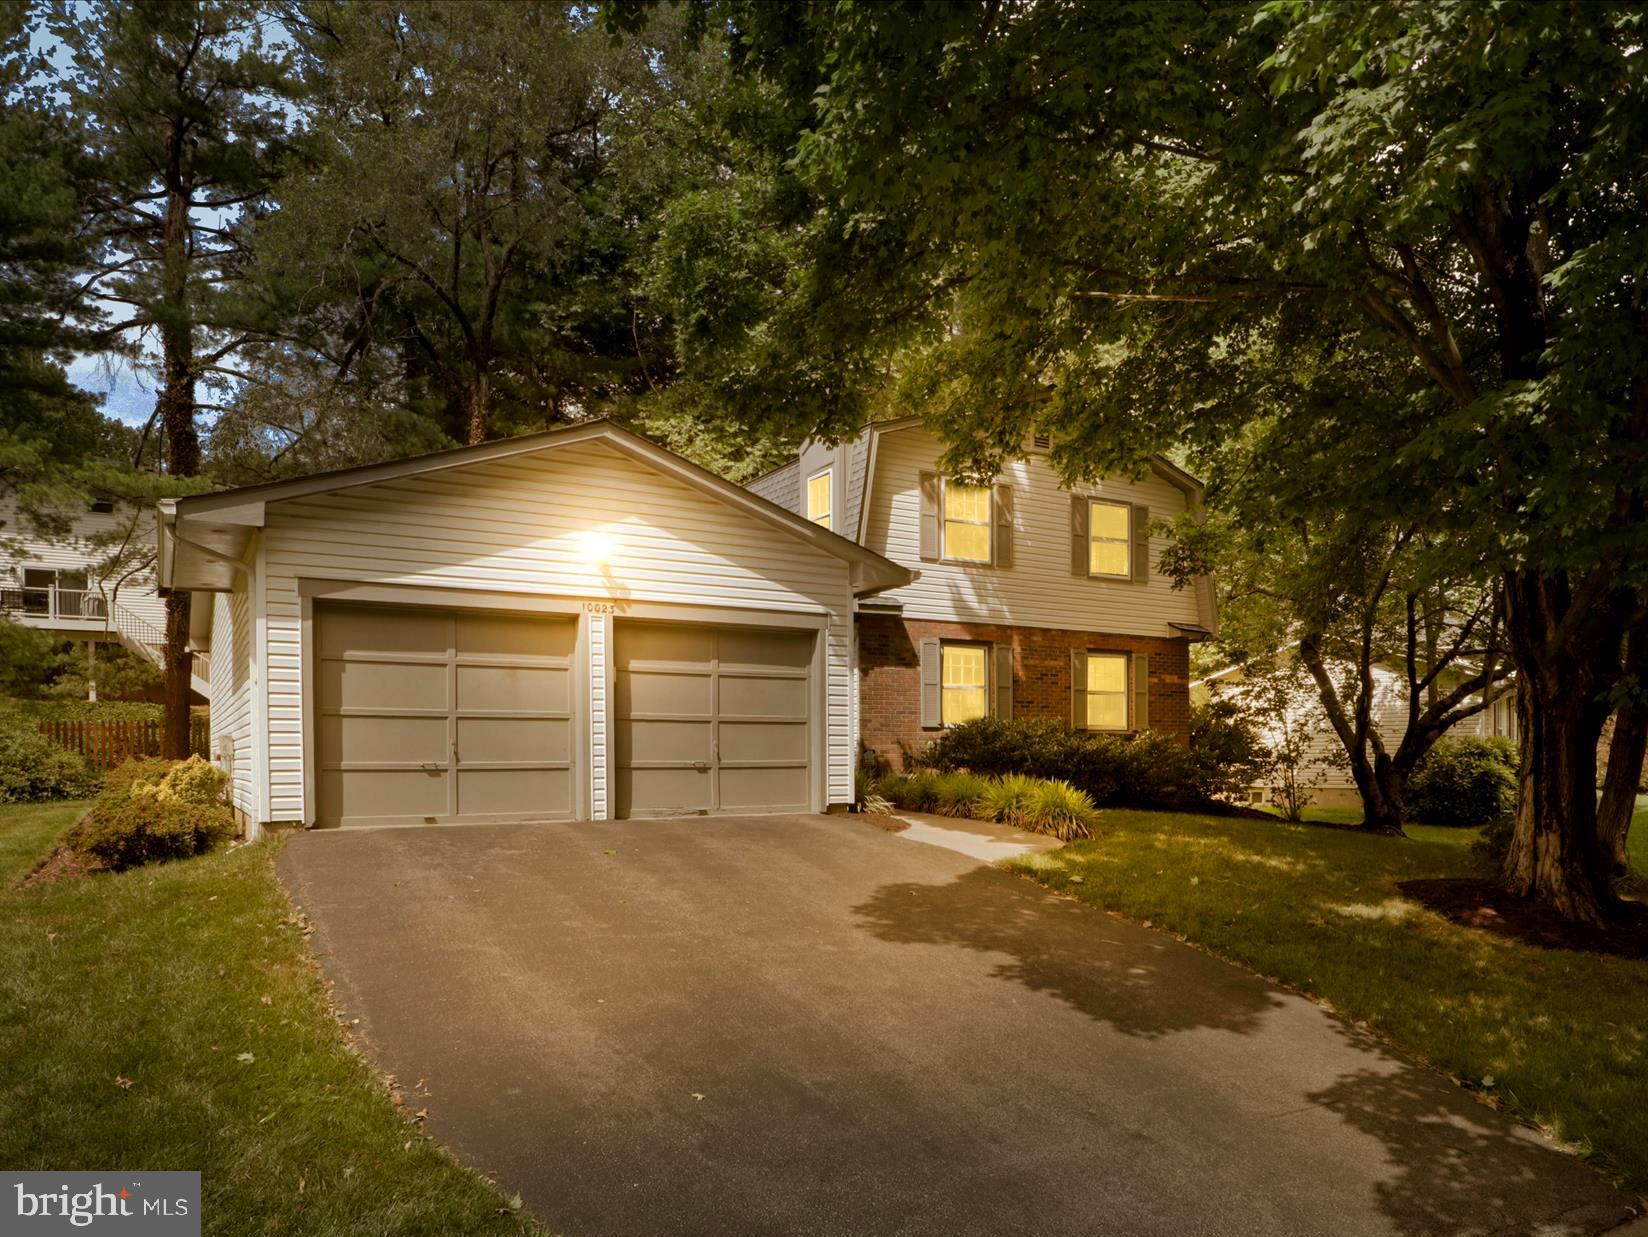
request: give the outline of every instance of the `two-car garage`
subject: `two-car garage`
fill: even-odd
[[[519,438],[161,503],[158,574],[163,588],[192,594],[191,648],[210,657],[213,760],[230,775],[230,798],[250,837],[271,826],[373,826],[821,811],[851,803],[856,743],[852,627],[856,599],[909,583],[911,571],[611,423],[591,422]]]
[[[535,615],[404,606],[321,603],[314,610],[317,822],[323,825],[464,823],[573,818],[583,811],[582,773],[591,759],[588,680],[609,674],[612,701],[610,767],[615,817],[808,811],[815,772],[812,718],[815,630],[617,619],[608,664],[588,664],[578,615]]]

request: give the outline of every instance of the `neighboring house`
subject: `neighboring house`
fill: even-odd
[[[154,542],[153,514],[110,501],[95,501],[84,511],[58,513],[55,522],[63,524],[62,531],[44,532],[18,508],[14,495],[0,496],[0,614],[23,625],[46,630],[72,641],[115,642],[158,666],[163,661],[165,610],[151,566],[131,563],[131,555],[121,555],[122,544],[145,549]],[[205,694],[206,667],[196,666],[195,690]]]
[[[1361,807],[1361,799],[1352,779],[1342,745],[1323,710],[1314,684],[1301,670],[1296,704],[1289,712],[1293,725],[1305,727],[1307,758],[1303,767],[1309,773],[1300,780],[1309,787],[1314,805],[1325,807]],[[1394,751],[1407,731],[1406,674],[1377,664],[1374,668],[1373,723],[1388,751]],[[1492,701],[1485,709],[1460,722],[1448,732],[1453,736],[1517,738],[1517,721],[1514,692],[1505,692]],[[1214,699],[1240,699],[1244,685],[1243,667],[1234,665],[1196,681],[1191,687],[1192,701],[1199,704]],[[1249,786],[1246,797],[1255,804],[1269,801],[1272,792],[1269,786]],[[1329,663],[1329,672],[1337,676],[1347,673],[1349,665]],[[1274,742],[1274,729],[1265,736]]]
[[[606,422],[593,423],[399,461],[161,503],[158,568],[162,587],[194,592],[195,645],[211,653],[212,756],[231,773],[231,800],[251,835],[272,823],[363,825],[825,810],[850,805],[854,791],[853,619],[859,601],[911,584],[910,570]]]
[[[1170,539],[1150,530],[1153,522],[1199,508],[1201,483],[1161,457],[1141,480],[1117,478],[1066,488],[1048,461],[1046,439],[1033,439],[1019,458],[1007,461],[991,486],[961,485],[938,471],[943,446],[910,418],[877,424],[835,448],[809,442],[796,460],[749,484],[754,492],[914,571],[912,582],[860,599],[855,608],[858,687],[853,697],[863,747],[896,766],[950,725],[983,715],[1049,717],[1101,732],[1130,733],[1151,729],[1189,741],[1188,645],[1216,633],[1217,616],[1211,580],[1179,589],[1158,565]]]

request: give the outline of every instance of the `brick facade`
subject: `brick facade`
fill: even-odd
[[[894,769],[904,768],[906,756],[923,746],[940,732],[920,726],[919,642],[926,637],[1010,645],[1014,650],[1013,708],[1016,716],[1071,719],[1070,655],[1073,649],[1137,653],[1149,655],[1149,727],[1189,743],[1188,641],[1181,638],[1162,638],[995,625],[906,619],[895,615],[860,614],[857,619],[861,684],[860,725],[862,746],[888,761]]]

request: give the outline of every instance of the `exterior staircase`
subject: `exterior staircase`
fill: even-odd
[[[107,606],[108,628],[126,649],[158,666],[164,667],[165,633],[158,626],[111,600]],[[191,689],[203,697],[210,699],[210,663],[208,655],[197,652],[193,655]]]

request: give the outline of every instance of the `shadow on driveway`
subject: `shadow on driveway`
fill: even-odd
[[[315,925],[314,949],[382,1066],[403,1080],[426,1079],[429,1132],[569,1237],[591,1234],[1173,1234],[1591,1234],[1626,1216],[1626,1200],[1587,1168],[1302,1000],[1185,946],[951,853],[838,818],[770,818],[387,830],[299,835],[284,848],[278,870]]]

